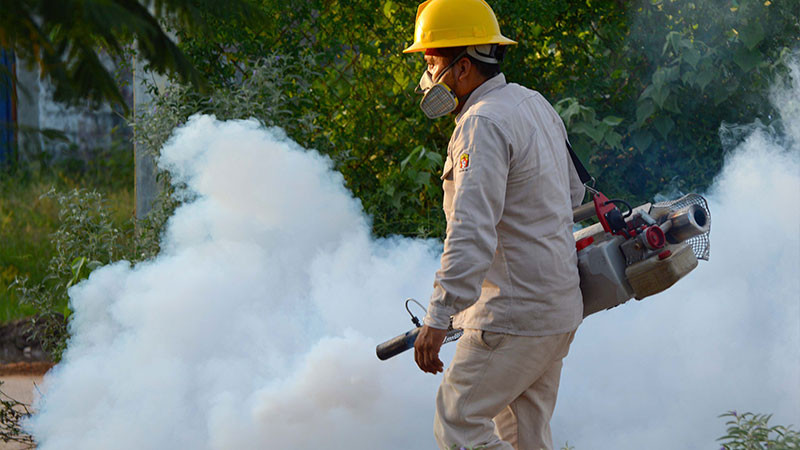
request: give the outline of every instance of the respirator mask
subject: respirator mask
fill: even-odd
[[[448,64],[434,80],[430,73],[426,70],[414,92],[423,94],[423,98],[420,102],[420,108],[429,119],[433,119],[447,115],[456,109],[459,102],[458,98],[451,88],[441,81],[446,73],[467,53],[463,52]]]
[[[428,70],[424,73],[415,92],[424,94],[419,106],[429,119],[434,119],[449,114],[458,107],[459,99],[450,87],[440,81],[448,71],[460,60],[466,55],[473,59],[488,64],[501,64],[505,51],[505,47],[495,44],[480,44],[482,45],[469,46],[448,64],[434,80]]]

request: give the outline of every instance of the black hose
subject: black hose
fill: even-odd
[[[604,203],[604,205],[608,205],[609,203],[618,204],[618,203],[623,205],[627,208],[627,212],[623,215],[623,218],[627,218],[631,216],[632,212],[632,208],[629,203],[623,200],[619,199],[609,199],[608,201]]]
[[[413,302],[417,304],[426,314],[427,312],[423,305],[421,304],[416,300],[412,298],[410,298],[405,301],[405,307],[407,311],[411,317],[412,323],[417,327],[421,327],[422,325],[418,317],[413,314],[410,310],[409,306],[409,302]]]

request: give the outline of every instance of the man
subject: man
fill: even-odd
[[[434,430],[440,449],[468,448],[529,450],[553,447],[549,423],[555,404],[562,363],[582,317],[582,301],[572,227],[572,208],[579,205],[585,191],[567,153],[565,128],[559,116],[539,93],[508,82],[498,68],[506,46],[517,43],[501,35],[493,10],[482,0],[429,0],[418,7],[414,43],[403,52],[424,52],[427,69],[418,87],[424,94],[420,107],[431,118],[453,113],[456,121],[442,177],[447,228],[441,269],[437,272],[429,308],[415,346],[415,359],[421,370],[434,374],[444,369],[438,356],[448,325],[465,329],[451,364],[444,375],[437,397]]]

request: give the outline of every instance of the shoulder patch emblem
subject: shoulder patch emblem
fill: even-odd
[[[459,169],[467,169],[469,166],[470,161],[469,159],[469,155],[468,153],[464,153],[460,156],[459,163]]]

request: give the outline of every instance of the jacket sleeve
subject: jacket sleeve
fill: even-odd
[[[458,125],[451,140],[449,153],[452,159],[454,191],[452,202],[452,211],[449,215],[440,270],[436,274],[433,291],[424,324],[443,330],[449,326],[451,316],[475,303],[480,296],[481,286],[493,260],[497,246],[497,226],[503,213],[510,157],[510,144],[506,134],[498,125],[487,118],[479,116],[470,116],[463,119]]]

